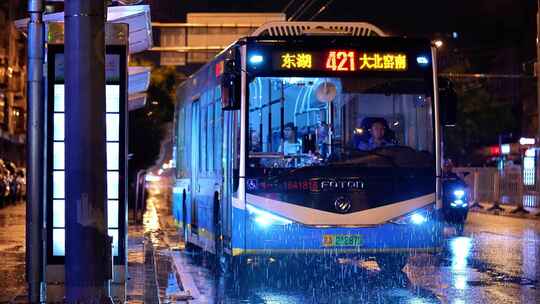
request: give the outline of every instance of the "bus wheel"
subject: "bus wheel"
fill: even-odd
[[[377,263],[382,273],[387,274],[401,274],[402,270],[407,263],[408,259],[408,254],[381,254],[376,256]]]
[[[248,271],[248,267],[251,266],[247,263],[247,259],[244,255],[237,256],[233,256],[224,254],[221,259],[222,262],[221,267],[222,274],[226,277],[231,278],[235,281],[240,281],[238,280],[246,279],[246,275]]]

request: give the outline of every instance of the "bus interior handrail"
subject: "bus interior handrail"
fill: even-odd
[[[275,158],[284,159],[285,157],[284,153],[280,152],[250,152],[249,154],[249,158]]]

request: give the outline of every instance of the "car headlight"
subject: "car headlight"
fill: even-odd
[[[293,223],[289,220],[266,211],[260,209],[249,204],[246,204],[246,208],[249,214],[258,225],[262,227],[267,227],[273,225],[285,225]]]

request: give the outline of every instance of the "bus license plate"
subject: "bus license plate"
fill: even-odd
[[[362,244],[362,236],[360,235],[323,235],[323,246],[326,247],[334,247],[355,246],[361,246]]]

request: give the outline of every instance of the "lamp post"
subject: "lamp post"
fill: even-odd
[[[535,65],[535,75],[537,79],[537,136],[540,137],[540,0],[538,0],[537,3],[537,32],[536,43],[537,57],[537,61]]]
[[[107,190],[106,186],[105,73],[105,1],[70,0],[65,2],[65,164],[65,207],[66,244],[65,267],[66,297],[67,303],[112,303],[109,294],[109,282],[111,269],[110,258],[110,240],[107,234]]]
[[[26,258],[27,270],[26,274],[28,285],[28,299],[30,303],[39,303],[44,300],[42,292],[42,285],[45,281],[44,268],[44,247],[42,235],[43,219],[43,211],[44,183],[43,179],[44,167],[44,135],[43,131],[44,121],[44,94],[43,73],[44,51],[44,26],[42,17],[43,7],[43,0],[28,0],[28,9],[30,19],[28,26],[28,48],[27,101],[28,117],[27,140],[27,163],[28,173],[27,177],[28,201],[26,205]]]

